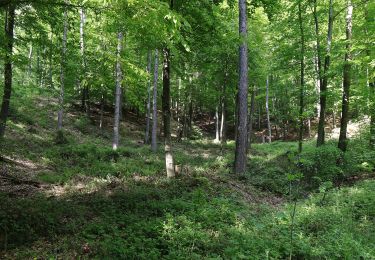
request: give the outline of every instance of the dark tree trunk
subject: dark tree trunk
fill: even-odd
[[[239,32],[241,39],[241,43],[239,49],[239,75],[240,77],[238,89],[238,117],[236,145],[235,156],[235,162],[234,169],[237,174],[243,173],[246,171],[247,161],[247,156],[246,152],[247,148],[247,114],[248,106],[247,102],[248,90],[248,59],[247,36],[247,7],[246,0],[239,0]]]
[[[330,56],[332,40],[333,26],[333,0],[330,0],[329,6],[329,19],[328,24],[327,43],[327,47],[324,65],[323,79],[320,88],[320,115],[319,120],[318,131],[317,146],[320,146],[324,144],[325,140],[325,125],[326,103],[327,93],[328,79],[328,75],[330,64]]]
[[[15,7],[13,4],[9,4],[6,12],[5,25],[5,30],[6,52],[4,64],[4,92],[3,97],[0,114],[0,139],[4,136],[7,118],[8,118],[12,88],[12,67],[13,45],[14,30],[15,12]]]
[[[238,125],[239,119],[238,120],[239,111],[238,113],[239,107],[238,101],[239,103],[238,95],[238,91],[235,96],[234,103],[235,103],[234,118],[233,126],[234,128],[234,140],[237,140],[238,132]]]
[[[163,51],[164,56],[163,73],[163,94],[162,98],[163,116],[164,136],[165,148],[165,157],[167,176],[169,178],[173,178],[175,175],[173,159],[172,151],[171,132],[171,122],[170,99],[170,51],[167,47]]]
[[[269,101],[269,78],[267,75],[266,86],[266,105],[267,123],[267,131],[268,129],[267,137],[268,143],[271,143],[272,141],[271,122],[270,121]]]
[[[261,131],[261,108],[260,103],[259,101],[257,107],[258,105],[258,121],[257,119],[258,123],[258,131]]]
[[[370,140],[369,144],[371,149],[375,150],[375,78],[373,77],[374,73],[374,69],[372,65],[368,65],[367,70],[367,76],[369,91],[369,104],[370,126]],[[366,3],[365,12],[365,17],[366,23],[365,32],[367,37],[371,37],[369,34],[369,25],[371,25],[372,19],[368,12],[369,8],[367,4]],[[368,57],[371,57],[371,45],[372,47],[371,41],[369,41],[367,46],[366,51]]]
[[[157,108],[157,91],[158,73],[158,69],[159,65],[158,58],[158,51],[156,48],[155,53],[155,57],[154,72],[154,76],[153,95],[153,107],[152,126],[151,146],[153,152],[156,152],[157,150],[157,131],[158,127]]]
[[[350,63],[352,58],[351,51],[352,27],[352,22],[353,6],[350,0],[348,2],[348,7],[346,19],[346,42],[347,40],[346,46],[345,61],[343,75],[343,86],[342,109],[342,115],[341,120],[340,133],[338,146],[344,153],[347,149],[347,126],[349,119],[349,99],[350,95],[351,75],[351,65]]]
[[[304,106],[304,96],[305,74],[305,38],[303,26],[302,12],[301,8],[301,4],[300,2],[298,3],[299,15],[300,35],[301,39],[301,43],[300,64],[300,101],[299,122],[299,137],[298,152],[301,153],[302,151],[303,134],[304,126],[304,120],[303,116]]]
[[[148,77],[147,84],[147,91],[148,97],[147,96],[146,114],[146,122],[145,137],[144,142],[145,144],[149,144],[150,130],[150,123],[151,105],[151,81],[150,77],[151,69],[151,51],[148,51],[147,60],[148,63],[147,68],[147,73]]]

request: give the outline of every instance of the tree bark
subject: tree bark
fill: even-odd
[[[60,92],[59,101],[58,122],[58,130],[60,133],[61,136],[62,134],[62,128],[63,118],[64,98],[65,77],[66,56],[67,35],[68,26],[67,15],[67,7],[65,7],[64,14],[64,25],[62,43],[61,65],[60,72]]]
[[[347,40],[346,46],[345,61],[343,75],[343,86],[342,109],[342,115],[341,120],[340,133],[338,147],[345,153],[347,149],[347,126],[349,119],[349,100],[350,96],[351,74],[351,63],[352,57],[351,50],[352,28],[352,24],[353,6],[350,0],[348,0],[348,6],[346,20],[346,42]]]
[[[147,93],[148,93],[146,110],[146,121],[145,138],[144,142],[145,144],[149,144],[150,125],[151,107],[151,81],[150,77],[151,69],[151,51],[148,51],[147,60],[148,60],[147,71],[148,78],[147,83]]]
[[[240,77],[238,89],[238,117],[237,132],[234,169],[235,173],[240,174],[244,173],[246,171],[247,163],[247,156],[246,152],[247,140],[247,114],[248,106],[247,102],[248,90],[248,59],[247,36],[247,7],[246,0],[239,0],[239,34],[241,39],[241,43],[239,49],[239,75]]]
[[[219,110],[218,106],[216,106],[215,111],[215,138],[214,142],[217,143],[221,142],[220,141],[220,123],[219,114]]]
[[[271,126],[270,119],[269,102],[269,76],[267,76],[266,85],[266,107],[267,121],[268,137],[267,135],[268,143],[270,143],[272,142],[272,137]]]
[[[317,146],[323,145],[325,141],[325,125],[326,103],[327,92],[328,80],[328,75],[330,64],[330,57],[332,41],[333,27],[333,0],[330,0],[329,5],[329,12],[327,40],[327,44],[325,60],[324,65],[324,71],[322,77],[320,89],[320,115],[319,120],[318,131]],[[316,18],[315,24],[318,23]],[[317,34],[317,39],[319,36]]]
[[[168,48],[164,48],[163,52],[164,56],[163,73],[163,95],[162,99],[163,103],[163,119],[164,131],[165,153],[165,159],[167,175],[168,178],[172,178],[175,177],[175,172],[172,152],[171,133],[171,125],[170,96],[170,51]]]
[[[154,76],[153,95],[153,109],[152,124],[153,122],[152,129],[152,141],[151,143],[152,151],[155,152],[157,151],[157,130],[158,126],[157,109],[157,92],[158,72],[158,51],[156,48],[155,53],[155,57],[154,72]]]
[[[192,134],[193,130],[192,128],[193,126],[193,99],[191,91],[192,92],[190,89],[190,97],[189,95],[190,100],[189,107],[189,111],[188,126],[187,137],[190,138]]]
[[[105,101],[105,97],[104,90],[101,96],[100,109],[100,120],[99,127],[102,132],[103,129],[103,123],[104,113]]]
[[[4,136],[6,126],[6,122],[8,117],[10,104],[10,100],[12,91],[12,78],[13,74],[12,67],[13,45],[14,37],[14,31],[15,11],[15,7],[13,4],[9,4],[6,12],[5,23],[5,29],[6,53],[4,61],[4,92],[3,97],[0,114],[0,139]]]
[[[86,80],[86,72],[87,64],[85,54],[85,28],[86,16],[84,8],[80,8],[80,45],[82,68],[82,73],[80,81],[81,86],[80,87],[82,91],[82,107],[85,112],[86,110],[86,112],[88,116],[90,115],[89,100],[89,94],[88,83]]]
[[[33,51],[33,47],[32,42],[30,45],[28,59],[29,61],[27,73],[28,81],[29,83],[29,78],[31,74],[32,66],[32,59]]]
[[[304,96],[305,74],[305,38],[303,26],[302,12],[301,7],[301,2],[298,3],[299,15],[298,13],[300,30],[301,43],[300,64],[300,101],[299,122],[299,137],[298,152],[301,153],[302,151],[303,136],[304,124],[303,111],[304,113]]]
[[[123,36],[123,33],[119,31],[118,36],[117,56],[116,69],[116,82],[115,101],[114,122],[114,133],[113,146],[113,150],[117,150],[117,149],[119,145],[119,135],[120,115],[121,95],[123,75],[122,76],[121,57]]]
[[[252,141],[253,124],[253,120],[255,109],[255,101],[256,91],[256,87],[255,85],[251,95],[251,99],[250,110],[248,128],[248,142],[247,149],[249,150],[251,149]]]
[[[227,110],[226,99],[226,95],[227,73],[226,73],[222,92],[221,109],[221,119],[220,134],[221,142],[222,144],[226,143],[227,139],[226,129],[227,127],[227,122],[226,124],[227,116]]]

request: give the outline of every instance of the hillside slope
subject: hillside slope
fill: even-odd
[[[342,189],[328,187],[317,194],[311,193],[308,198],[300,199],[309,192],[297,192],[303,183],[292,182],[293,192],[289,191],[288,173],[294,169],[292,155],[296,148],[294,143],[274,143],[270,145],[256,145],[250,156],[250,171],[248,175],[238,177],[230,174],[233,160],[233,142],[223,147],[206,140],[176,143],[174,147],[175,160],[182,170],[174,181],[165,178],[162,146],[155,155],[141,143],[143,129],[137,121],[123,122],[121,147],[116,153],[111,150],[111,118],[108,114],[106,128],[100,131],[97,123],[85,119],[85,115],[67,107],[64,122],[65,133],[69,142],[63,145],[55,145],[55,105],[52,99],[37,95],[27,101],[20,96],[15,99],[6,135],[1,144],[0,209],[0,258],[5,259],[60,258],[194,259],[209,258],[284,259],[291,255],[296,258],[362,258],[369,259],[375,257],[374,245],[375,219],[375,181],[368,180]],[[294,196],[298,197],[295,218],[290,218],[294,209]]]

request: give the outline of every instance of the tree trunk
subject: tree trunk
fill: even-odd
[[[220,139],[220,135],[219,131],[220,133],[219,127],[220,123],[218,122],[220,121],[219,116],[218,106],[216,106],[215,113],[215,138],[214,142],[217,143],[219,143]]]
[[[103,125],[104,111],[105,101],[105,97],[104,90],[101,96],[100,111],[100,122],[99,127],[102,132],[103,129]]]
[[[338,146],[344,153],[347,149],[347,126],[349,119],[349,99],[350,95],[351,75],[351,61],[352,57],[351,52],[352,27],[352,22],[353,6],[350,0],[348,0],[348,7],[346,19],[346,42],[347,40],[346,46],[345,61],[343,75],[343,86],[342,109],[342,115],[341,120],[340,133]]]
[[[122,85],[121,83],[120,94],[120,98],[119,113],[119,121],[121,122],[123,118],[123,105],[124,101],[123,103],[124,99],[124,90],[122,86]]]
[[[13,4],[9,4],[6,12],[5,23],[5,30],[6,52],[4,64],[4,92],[3,97],[0,114],[0,139],[4,136],[7,118],[8,118],[12,88],[12,61],[13,51],[14,31],[15,11],[15,7]]]
[[[266,85],[266,107],[267,121],[268,137],[267,135],[268,143],[270,143],[272,142],[272,140],[271,125],[270,120],[269,103],[269,76],[267,76]]]
[[[324,71],[322,76],[320,92],[320,115],[319,120],[318,131],[317,146],[323,145],[325,141],[325,125],[326,103],[327,92],[328,80],[328,75],[330,64],[330,56],[332,40],[333,28],[333,0],[330,0],[329,5],[329,18],[328,25],[327,42],[327,46],[325,59],[324,66]],[[316,28],[318,23],[317,18],[315,22],[316,24]],[[319,36],[317,34],[317,39]],[[320,49],[320,44],[318,48]]]
[[[117,56],[116,69],[116,82],[115,101],[114,122],[114,133],[113,146],[113,150],[117,150],[117,149],[119,145],[119,135],[120,115],[121,95],[123,75],[122,76],[121,57],[123,36],[123,33],[119,31],[118,36]]]
[[[256,87],[255,85],[251,95],[251,99],[250,110],[248,128],[248,142],[247,149],[249,150],[251,149],[252,139],[253,122],[253,118],[255,109],[255,101],[256,91]]]
[[[235,163],[234,167],[235,173],[240,174],[246,172],[247,160],[246,148],[247,144],[247,114],[248,106],[247,102],[248,90],[248,59],[247,36],[247,7],[246,0],[239,0],[239,33],[241,38],[241,42],[239,50],[239,75],[240,77],[238,89],[238,117],[236,145],[235,156]]]
[[[227,114],[226,95],[226,84],[227,74],[224,76],[226,77],[224,82],[222,95],[221,108],[221,119],[220,134],[221,142],[222,144],[226,143],[227,136],[226,132],[227,124],[226,122],[227,118]]]
[[[304,106],[304,96],[305,74],[305,38],[303,26],[302,12],[301,7],[301,2],[298,3],[299,15],[299,21],[300,31],[301,43],[300,64],[300,101],[299,122],[299,137],[298,152],[301,153],[302,151],[303,134],[304,126],[304,120],[303,116]]]
[[[50,50],[49,57],[49,77],[50,89],[52,89],[54,88],[53,79],[53,56],[52,58],[53,54],[53,32],[51,32],[51,36],[49,50]]]
[[[170,102],[170,51],[168,48],[164,48],[163,52],[164,56],[163,73],[163,98],[162,96],[163,106],[164,137],[165,147],[165,159],[167,175],[168,178],[172,178],[175,177],[175,173],[174,166],[172,151],[171,136],[171,124],[170,119],[171,121]]]
[[[307,121],[308,125],[308,137],[311,138],[311,120],[312,119],[308,118],[308,123]]]
[[[238,126],[237,128],[239,120],[238,119],[239,111],[238,113],[239,108],[238,91],[235,96],[234,101],[235,106],[233,118],[234,118],[233,126],[234,128],[234,140],[237,140],[238,130]]]
[[[158,72],[158,51],[156,48],[155,52],[155,56],[154,73],[154,77],[153,96],[153,109],[152,124],[153,122],[152,129],[152,141],[151,148],[152,146],[152,151],[155,152],[157,151],[157,130],[158,126],[157,109],[157,92]]]
[[[190,138],[192,134],[193,130],[192,128],[193,126],[193,102],[192,93],[190,93],[190,98],[189,111],[188,126],[187,137]]]
[[[64,98],[64,94],[65,76],[66,56],[67,33],[68,28],[67,11],[67,7],[65,7],[64,14],[64,25],[62,43],[61,65],[60,74],[60,92],[59,101],[58,122],[58,127],[59,135],[63,136],[62,135],[62,128],[63,116]]]
[[[151,69],[151,55],[152,55],[151,51],[148,52],[147,61],[148,59],[147,72],[148,77],[147,86],[147,91],[148,95],[146,111],[146,121],[145,138],[144,142],[145,144],[149,144],[150,123],[151,109],[151,81],[150,77]]]
[[[80,45],[82,68],[82,73],[80,81],[81,86],[80,87],[82,91],[82,107],[85,112],[86,110],[87,116],[90,116],[89,99],[89,94],[88,83],[86,79],[86,72],[87,64],[85,54],[85,32],[84,34],[85,27],[86,17],[84,8],[80,8]]]
[[[369,90],[369,102],[368,100],[369,105],[370,125],[370,140],[369,144],[371,149],[375,150],[375,87],[374,68],[369,63],[367,66],[367,78]],[[366,22],[365,33],[367,37],[371,37],[369,34],[369,25],[371,25],[372,19],[368,12],[369,8],[367,4],[366,3],[365,10],[365,18]],[[371,57],[371,50],[372,42],[368,40],[368,44],[366,49],[366,53],[368,57]]]
[[[32,66],[32,61],[33,47],[32,42],[30,45],[28,59],[29,61],[27,73],[28,80],[27,81],[29,84],[29,78],[31,74]]]

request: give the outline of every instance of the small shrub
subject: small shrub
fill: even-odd
[[[86,117],[79,117],[74,123],[74,127],[82,133],[84,134],[88,134],[89,132],[90,120]]]

